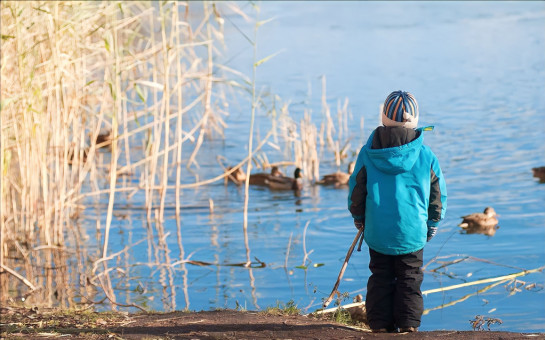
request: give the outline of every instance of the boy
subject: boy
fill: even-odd
[[[371,275],[367,285],[366,306],[368,323],[373,332],[395,332],[398,327],[400,332],[416,332],[420,326],[423,309],[423,300],[420,288],[423,280],[423,247],[435,235],[439,221],[443,219],[446,209],[446,186],[437,158],[429,148],[423,144],[423,128],[416,129],[419,117],[417,101],[411,93],[400,91],[394,91],[386,99],[381,113],[383,125],[376,128],[360,151],[357,160],[355,169],[349,180],[348,208],[352,215],[356,228],[364,230],[364,239],[369,247]]]

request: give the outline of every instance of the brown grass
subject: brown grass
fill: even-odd
[[[50,278],[32,267],[66,267],[64,256],[78,242],[77,217],[84,205],[83,200],[95,196],[108,197],[105,226],[97,220],[97,226],[103,233],[100,259],[109,257],[109,234],[116,201],[134,194],[134,190],[145,190],[148,228],[156,227],[159,237],[163,235],[162,225],[166,195],[180,195],[182,145],[195,142],[188,166],[198,166],[195,159],[206,134],[223,133],[223,109],[216,108],[212,103],[220,105],[225,98],[222,94],[223,83],[214,78],[215,67],[212,61],[223,33],[216,8],[210,3],[202,3],[204,16],[190,16],[188,3],[34,1],[30,2],[3,1],[1,5],[2,24],[1,125],[2,202],[1,215],[0,265],[10,278],[2,275],[2,298],[13,288],[21,293],[47,286],[49,291],[61,283],[58,269]],[[108,261],[102,261],[102,270],[94,284],[105,289],[111,299],[115,299],[108,275]],[[139,187],[120,183],[120,176],[141,175]],[[176,167],[176,188],[169,188],[167,184],[170,167]],[[196,50],[199,46],[205,46],[205,64]],[[109,152],[111,161],[104,165],[102,152]],[[97,142],[97,137],[107,132],[108,142]],[[82,188],[89,184],[94,191],[82,193]],[[145,152],[139,152],[140,141],[144,141]],[[180,200],[176,198],[176,208],[179,213]],[[184,126],[183,120],[194,124]]]
[[[326,131],[328,147],[340,161],[347,136],[347,102],[338,108],[339,131],[335,129],[323,88],[324,124],[320,132],[313,121],[310,110],[298,124],[289,117],[289,106],[274,98],[273,129],[260,139],[254,136],[254,123],[264,100],[255,85],[257,68],[275,55],[257,59],[257,28],[268,21],[255,21],[253,79],[216,61],[223,45],[224,10],[250,18],[232,3],[138,2],[33,1],[1,1],[1,116],[0,159],[1,170],[0,259],[0,300],[29,301],[33,304],[72,306],[76,303],[94,304],[98,293],[114,306],[121,305],[116,299],[111,276],[118,271],[132,246],[148,241],[148,265],[156,267],[162,279],[173,288],[173,266],[180,265],[184,274],[183,289],[187,309],[189,305],[186,263],[191,256],[184,252],[180,216],[182,191],[221,180],[230,173],[221,173],[215,177],[182,184],[182,178],[193,176],[199,168],[197,155],[208,138],[215,136],[223,137],[227,104],[226,90],[243,89],[252,95],[251,127],[248,137],[248,155],[231,170],[245,166],[249,174],[253,162],[270,167],[269,158],[261,149],[265,144],[281,150],[280,143],[288,146],[282,160],[275,164],[300,166],[308,179],[317,180],[324,147],[322,132]],[[148,240],[138,240],[116,253],[112,253],[110,238],[116,203],[128,201],[138,192],[144,193],[146,217],[142,227],[147,230]],[[167,197],[175,195],[178,254],[172,254],[166,241],[169,234],[164,227]],[[79,216],[86,207],[107,200],[106,211],[96,219],[96,232],[83,228]],[[246,182],[244,221],[246,262],[250,264],[250,247],[247,237],[247,205],[249,194]],[[165,299],[175,308],[175,291]],[[248,275],[255,294],[254,278],[250,267]],[[99,250],[89,250],[88,243],[94,240]],[[202,10],[191,12],[195,6],[202,6]],[[272,134],[274,142],[267,141]]]

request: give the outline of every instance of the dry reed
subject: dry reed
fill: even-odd
[[[196,143],[187,166],[197,165],[195,158],[207,134],[217,133],[222,135],[224,110],[214,108],[212,102],[223,108],[222,80],[214,77],[213,57],[221,41],[223,27],[215,4],[203,2],[204,17],[189,16],[189,3],[169,2],[60,2],[37,1],[29,2],[3,1],[1,5],[2,26],[1,141],[0,151],[2,199],[0,225],[0,266],[8,275],[0,275],[2,299],[7,299],[9,290],[25,292],[18,282],[34,292],[47,285],[43,291],[51,292],[62,283],[59,270],[44,283],[39,267],[65,268],[67,262],[59,254],[74,246],[67,238],[77,239],[80,232],[75,224],[80,210],[94,196],[108,198],[105,224],[99,221],[102,273],[99,277],[107,298],[116,304],[109,274],[109,237],[114,219],[114,205],[125,191],[129,197],[142,188],[146,191],[147,229],[156,228],[159,244],[154,248],[168,261],[169,247],[165,245],[162,224],[168,190],[174,188],[177,219],[180,214],[182,147],[184,143]],[[119,177],[127,175],[142,179],[139,187],[120,183]],[[169,168],[176,167],[176,183],[169,186]],[[180,227],[178,222],[179,259],[184,258]],[[96,140],[105,131],[109,134],[106,143]],[[145,144],[145,152],[134,152],[142,140]],[[102,164],[103,154],[109,154],[108,165]],[[207,47],[203,54],[195,51],[200,46]],[[95,190],[82,191],[88,183]],[[185,10],[185,19],[179,16]]]
[[[93,304],[106,299],[113,306],[134,306],[117,301],[112,276],[135,263],[129,263],[128,248],[111,254],[110,234],[116,226],[115,203],[129,201],[138,191],[144,195],[146,216],[142,226],[147,234],[148,262],[143,265],[159,268],[162,285],[171,286],[171,295],[163,297],[171,309],[176,308],[173,267],[179,263],[184,277],[183,287],[185,307],[189,308],[187,257],[184,251],[181,208],[184,190],[216,182],[245,165],[248,176],[254,160],[264,166],[297,164],[309,179],[318,180],[322,139],[309,110],[298,124],[290,118],[288,106],[274,95],[271,113],[273,129],[260,138],[254,137],[254,127],[264,101],[263,94],[256,91],[257,67],[274,57],[257,58],[257,29],[268,21],[256,21],[253,40],[254,60],[251,80],[238,71],[216,62],[223,44],[223,20],[220,7],[248,18],[236,5],[201,2],[202,14],[192,12],[190,3],[173,1],[151,2],[1,1],[2,34],[0,167],[1,172],[0,263],[0,299],[5,300],[17,296],[27,296],[30,303],[52,305]],[[251,117],[247,156],[228,172],[192,183],[182,182],[189,172],[199,168],[198,155],[207,138],[215,135],[223,137],[227,104],[225,91],[244,87],[251,95]],[[338,130],[334,126],[325,96],[325,77],[322,98],[328,148],[334,151],[339,163],[347,144],[347,100],[338,109]],[[107,205],[105,215],[97,217],[95,238],[91,239],[78,221],[82,208],[105,201]],[[167,198],[174,197],[178,254],[173,258],[164,226]],[[251,265],[247,226],[249,192],[246,180],[243,225],[247,266]],[[287,145],[283,160],[273,163],[262,148],[265,144],[277,151],[282,149],[281,144]],[[254,303],[257,307],[255,278],[248,267]],[[77,270],[68,268],[72,252],[76,254]],[[88,250],[85,242],[96,242],[96,251]]]

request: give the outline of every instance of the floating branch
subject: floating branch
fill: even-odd
[[[510,280],[511,279],[506,279],[491,284],[475,292],[466,295],[462,297],[461,298],[439,306],[432,308],[424,310],[423,315],[427,315],[430,312],[436,310],[442,309],[457,304],[466,300],[471,297],[485,292],[497,286]]]
[[[428,310],[426,311],[428,312],[432,310],[439,309],[461,302],[472,296],[473,296],[516,278],[517,277],[524,276],[529,274],[544,271],[545,266],[507,275],[464,283],[440,288],[422,291],[423,296],[424,295],[456,289],[480,284],[494,282],[496,283],[489,285],[474,293],[469,294],[457,300],[445,305]],[[331,313],[340,308],[344,308],[345,309],[365,305],[364,301],[345,305],[341,305],[337,307],[326,309],[321,308],[312,313],[322,314]],[[355,245],[356,239],[353,245]],[[317,306],[318,304],[313,305]]]
[[[459,284],[427,290],[422,292],[423,295],[432,294],[432,293],[441,292],[466,287],[480,284],[494,282],[507,280],[537,272],[542,272],[545,266],[543,266],[538,268],[530,270],[525,270],[520,272],[502,276],[485,279]]]

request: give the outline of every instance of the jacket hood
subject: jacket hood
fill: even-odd
[[[423,136],[422,129],[416,129],[417,136],[413,141],[399,146],[377,149],[372,149],[372,141],[377,130],[373,131],[366,144],[366,152],[373,165],[382,172],[395,175],[405,172],[410,171],[418,158],[423,145]]]

